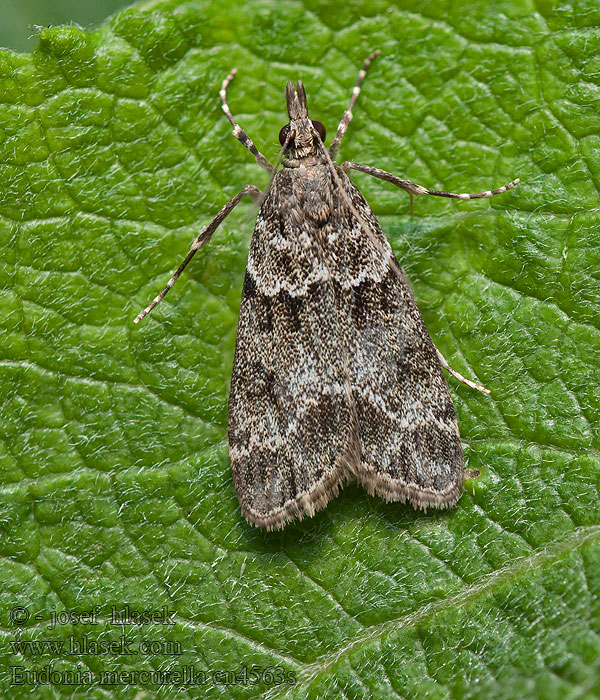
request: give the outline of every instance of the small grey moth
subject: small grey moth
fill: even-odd
[[[459,498],[463,479],[463,459],[456,414],[442,369],[473,388],[490,393],[454,371],[433,344],[406,279],[374,214],[346,172],[354,168],[405,189],[411,196],[424,194],[465,200],[493,196],[516,186],[518,179],[497,189],[470,195],[428,189],[375,168],[348,161],[339,166],[333,160],[348,125],[368,67],[378,50],[365,60],[350,100],[329,149],[324,146],[325,127],[309,119],[303,83],[287,83],[286,97],[289,122],[280,131],[281,155],[274,168],[237,124],[226,102],[226,91],[237,70],[233,70],[223,82],[220,93],[223,110],[233,126],[233,134],[272,176],[265,194],[250,184],[228,202],[195,240],[187,256],[161,293],[134,319],[137,324],[165,296],[193,256],[246,194],[260,205],[249,253],[242,295],[229,400],[229,451],[235,487],[243,514],[250,523],[273,531],[322,509],[347,481],[355,481],[387,501],[409,502],[417,508],[452,507]]]

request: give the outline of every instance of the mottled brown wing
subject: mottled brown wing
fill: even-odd
[[[359,191],[344,175],[344,181],[350,198],[362,221],[352,220],[345,238],[345,265],[339,268],[340,284],[352,286],[351,335],[352,343],[349,357],[353,403],[356,409],[361,451],[361,463],[357,478],[371,494],[375,493],[387,500],[409,501],[416,507],[451,507],[459,498],[463,477],[463,458],[456,416],[443,371],[411,290],[376,219]]]
[[[301,177],[285,168],[279,172],[259,214],[250,248],[241,306],[229,404],[229,443],[234,482],[244,516],[252,523],[270,529],[282,528],[288,521],[310,515],[327,504],[346,480],[356,478],[367,490],[389,500],[409,501],[417,507],[445,507],[455,504],[462,484],[463,462],[456,416],[442,369],[409,286],[378,223],[359,191],[339,168],[345,196],[333,188],[326,166],[307,170]]]
[[[278,173],[259,213],[251,244],[242,296],[229,402],[229,446],[234,483],[243,514],[249,522],[271,530],[283,527],[288,521],[310,515],[326,505],[357,467],[359,456],[343,343],[347,328],[348,298],[333,284],[323,245],[328,226],[319,226],[319,221],[327,220],[330,203],[322,201],[323,183],[319,181],[296,184],[293,175],[285,169]],[[303,209],[323,218],[318,220],[297,216]],[[327,201],[331,196],[325,186]]]

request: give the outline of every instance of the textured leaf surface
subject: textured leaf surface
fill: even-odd
[[[0,369],[0,689],[9,698],[166,698],[594,698],[600,694],[599,310],[600,304],[599,89],[600,12],[596,3],[451,2],[245,3],[164,0],[126,10],[93,35],[74,28],[44,29],[33,55],[0,54],[0,218],[2,330]],[[383,51],[368,77],[340,156],[383,168],[431,187],[473,192],[522,178],[519,189],[490,201],[460,202],[418,199],[412,219],[407,198],[392,186],[355,175],[409,275],[432,337],[455,368],[492,389],[489,398],[451,382],[469,468],[481,471],[452,512],[424,514],[373,498],[352,486],[314,518],[272,535],[250,528],[241,517],[230,474],[226,441],[226,402],[246,253],[255,214],[250,202],[238,208],[152,316],[138,328],[131,319],[160,289],[200,229],[248,181],[265,187],[267,178],[233,136],[217,102],[220,82],[234,64],[240,68],[228,100],[243,127],[268,157],[276,158],[278,129],[285,123],[284,81],[301,78],[308,89],[310,113],[333,133],[364,55],[378,46]],[[161,688],[133,675],[99,685],[10,685],[10,667],[91,673],[100,682],[103,672],[236,670],[261,668],[259,683],[209,675],[195,687],[168,677]],[[171,611],[175,624],[111,625],[111,606]],[[130,640],[133,653],[69,654],[70,637],[81,639]],[[90,611],[99,605],[98,624],[66,624],[46,629],[54,610]],[[64,641],[63,651],[13,649],[11,641]],[[9,617],[15,606],[24,606],[32,616],[19,627]],[[141,653],[143,639],[167,645]]]
[[[45,26],[51,26],[63,24],[75,25],[88,29],[95,28],[118,9],[122,9],[131,3],[126,0],[96,0],[92,3],[84,2],[77,0],[19,0],[19,2],[7,2],[0,4],[0,46],[21,51],[32,50],[37,42],[36,27]]]

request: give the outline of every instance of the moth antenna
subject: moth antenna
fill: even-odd
[[[352,202],[345,191],[343,185],[335,168],[335,164],[316,129],[313,129],[319,148],[327,163],[329,171],[343,199],[367,236],[371,240],[384,256],[387,260],[391,269],[397,277],[402,278],[395,260],[392,254],[384,249],[380,241],[374,236],[369,226]]]
[[[262,194],[262,200],[270,190],[275,177],[277,173],[279,167],[284,158],[286,150],[291,140],[292,136],[291,134],[288,134],[284,143],[281,147],[277,160],[274,166],[268,183]]]

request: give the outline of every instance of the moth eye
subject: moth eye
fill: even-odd
[[[312,121],[312,124],[318,133],[320,137],[323,142],[325,141],[326,133],[325,127],[324,126],[321,122],[317,121]]]
[[[289,123],[280,130],[279,135],[279,141],[282,146],[284,145],[288,137],[288,136],[290,129]]]

